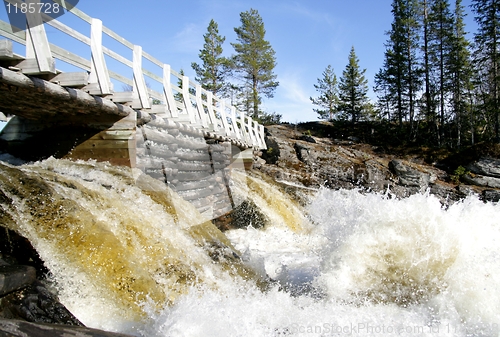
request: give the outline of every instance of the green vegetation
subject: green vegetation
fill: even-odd
[[[468,174],[470,174],[470,171],[466,170],[463,166],[460,165],[454,172],[452,176],[451,174],[451,179],[453,183],[458,184],[460,183],[462,177]]]
[[[344,117],[347,120],[349,115],[352,123],[356,123],[361,117],[365,116],[370,109],[368,108],[369,102],[367,94],[368,92],[368,82],[364,75],[367,69],[360,70],[359,61],[355,53],[354,47],[352,47],[348,58],[348,63],[340,79],[339,88],[339,101],[338,110]]]
[[[230,97],[233,104],[253,118],[264,124],[275,124],[281,122],[281,115],[271,112],[265,112],[260,109],[262,97],[272,98],[275,90],[279,84],[276,80],[277,76],[273,72],[276,65],[275,52],[265,37],[265,30],[263,21],[257,10],[252,9],[248,11],[240,13],[241,26],[234,28],[237,38],[237,43],[231,43],[236,53],[230,58],[222,57],[222,46],[226,38],[219,35],[217,23],[212,19],[204,36],[205,43],[199,55],[203,62],[201,66],[193,61],[192,66],[197,75],[196,80],[200,82],[203,88],[223,97]],[[233,78],[233,82],[229,82],[229,78]]]
[[[366,84],[364,72],[359,70],[358,61],[352,48],[347,67],[338,83],[332,68],[328,66],[314,87],[319,93],[319,97],[310,100],[320,108],[314,110],[320,118],[332,121],[351,120],[353,125],[358,122],[369,121],[386,126],[388,137],[401,144],[424,144],[431,147],[459,149],[465,145],[473,145],[479,142],[500,142],[500,11],[499,3],[495,0],[471,0],[471,7],[478,27],[473,43],[468,40],[464,21],[465,11],[461,0],[417,0],[392,0],[392,10],[393,20],[385,47],[383,67],[375,74],[373,89],[378,96],[374,106],[365,100]]]
[[[207,32],[204,36],[204,43],[203,48],[200,52],[199,56],[203,64],[200,65],[194,62],[191,63],[192,68],[195,70],[196,74],[195,80],[199,82],[203,88],[213,93],[217,96],[224,97],[228,95],[229,85],[227,79],[231,71],[231,61],[227,58],[222,56],[223,50],[222,46],[226,38],[219,35],[218,24],[212,19],[208,25]]]
[[[313,109],[319,116],[319,118],[333,120],[337,112],[337,108],[339,100],[338,95],[338,91],[337,84],[338,86],[337,78],[331,65],[328,65],[322,74],[323,76],[322,78],[318,78],[318,83],[313,85],[320,95],[316,98],[309,97],[313,104],[318,106],[318,109]]]

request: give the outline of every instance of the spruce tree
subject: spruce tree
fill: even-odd
[[[423,108],[426,119],[428,123],[433,124],[437,124],[436,121],[435,111],[434,92],[433,87],[431,84],[431,66],[429,45],[430,37],[430,7],[429,0],[423,0],[422,5],[422,26],[423,40],[422,47],[423,65],[422,69],[424,77],[424,87]],[[437,133],[439,136],[439,131]]]
[[[439,112],[439,123],[438,142],[440,146],[444,136],[444,127],[447,120],[446,115],[448,96],[452,86],[452,82],[450,70],[450,57],[452,56],[454,46],[453,41],[453,17],[449,8],[449,4],[447,0],[431,0],[431,9],[429,17],[430,35],[429,43],[430,67],[434,70],[431,74],[432,81],[435,86],[437,97],[436,99]]]
[[[474,133],[473,124],[473,119],[471,115],[471,111],[470,96],[473,89],[472,79],[473,73],[471,61],[471,56],[469,50],[470,44],[466,37],[464,18],[464,8],[462,5],[462,0],[455,0],[455,11],[453,17],[453,49],[450,55],[450,63],[449,67],[452,80],[451,96],[452,104],[452,109],[455,115],[455,120],[457,128],[457,137],[456,141],[457,147],[460,147],[462,142],[462,130],[466,116],[469,116],[469,120],[472,142]]]
[[[326,69],[322,72],[323,77],[317,79],[318,83],[314,85],[315,89],[320,95],[316,98],[309,97],[313,104],[318,106],[318,109],[313,109],[319,116],[320,119],[326,119],[333,120],[336,113],[337,113],[338,97],[337,78],[331,65],[328,65]]]
[[[419,48],[418,39],[420,26],[418,22],[418,3],[414,0],[393,0],[392,7],[392,11],[394,19],[391,25],[391,29],[388,33],[389,38],[386,44],[385,58],[383,68],[377,73],[376,82],[377,92],[382,93],[386,102],[386,106],[391,107],[394,111],[393,113],[398,121],[401,128],[403,125],[403,121],[409,117],[411,134],[413,136],[413,126],[416,108],[416,97],[421,87],[421,83],[422,73],[418,63],[419,62],[417,52]]]
[[[201,84],[203,88],[214,93],[215,95],[224,97],[227,96],[228,89],[227,78],[231,69],[230,64],[230,60],[222,56],[223,50],[222,46],[226,38],[220,35],[219,36],[218,25],[212,18],[208,26],[207,32],[204,36],[204,40],[205,42],[199,54],[202,64],[200,65],[194,62],[191,65],[196,74],[195,80]]]
[[[368,82],[364,75],[366,69],[361,70],[359,66],[359,61],[356,55],[354,47],[352,47],[348,58],[348,63],[339,82],[339,111],[346,116],[350,116],[352,123],[356,123],[364,114],[365,116],[368,102]]]
[[[242,85],[243,90],[249,91],[249,95],[244,95],[248,103],[243,105],[248,106],[248,112],[253,118],[260,119],[264,114],[259,108],[263,94],[268,98],[273,98],[275,89],[279,84],[276,80],[277,76],[273,72],[276,65],[276,61],[275,52],[268,41],[265,38],[265,30],[263,21],[257,10],[251,9],[248,11],[240,13],[241,26],[234,29],[237,35],[237,39],[238,43],[230,43],[234,48],[236,53],[233,57],[234,71],[241,75]]]
[[[500,72],[499,68],[500,64],[500,0],[472,0],[471,5],[475,13],[475,20],[478,25],[478,29],[475,35],[475,41],[477,49],[475,55],[475,61],[477,64],[477,69],[484,71],[480,74],[483,76],[481,80],[484,92],[483,99],[483,110],[489,112],[489,120],[493,123],[495,141],[500,143],[500,100]]]

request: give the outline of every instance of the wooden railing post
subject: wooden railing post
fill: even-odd
[[[182,79],[182,93],[185,109],[189,116],[190,121],[192,124],[196,123],[195,114],[193,106],[191,101],[189,89],[189,82],[190,82],[188,77],[184,75]]]
[[[243,138],[245,142],[249,143],[248,137],[248,133],[246,129],[246,125],[245,120],[246,117],[244,111],[239,111],[239,117],[242,134]]]
[[[264,126],[254,121],[254,122],[256,125],[256,133],[258,140],[260,149],[267,149],[267,147],[265,141]]]
[[[248,116],[247,118],[246,116],[246,123],[248,132],[247,135],[248,139],[248,143],[253,145],[251,146],[253,146],[257,145],[255,135],[254,137],[253,128],[253,119]]]
[[[232,122],[235,135],[238,139],[242,139],[242,137],[240,129],[238,126],[238,124],[236,116],[236,108],[233,106],[231,106],[231,122]]]
[[[171,117],[176,118],[178,117],[178,111],[176,102],[173,93],[171,83],[171,68],[169,64],[164,64],[163,67],[163,90],[165,103],[170,111]]]
[[[207,92],[207,103],[208,113],[211,125],[211,129],[216,132],[219,130],[217,123],[217,119],[215,115],[214,110],[213,101],[214,103],[213,97],[213,93],[211,92]]]
[[[251,146],[265,148],[264,127],[236,108],[205,90],[198,84],[191,82],[187,76],[182,76],[171,69],[170,65],[162,63],[143,51],[141,46],[134,45],[103,25],[102,21],[93,18],[75,8],[71,8],[72,13],[91,25],[90,37],[56,20],[46,23],[91,47],[91,60],[72,53],[59,46],[50,45],[45,31],[43,19],[48,19],[37,11],[32,14],[26,13],[27,24],[28,28],[25,36],[20,34],[13,34],[6,29],[7,23],[0,20],[0,35],[21,44],[26,44],[26,60],[12,53],[12,45],[3,44],[3,56],[15,60],[15,66],[24,73],[32,75],[52,73],[57,76],[43,76],[62,86],[79,87],[93,95],[110,95],[109,99],[116,103],[125,103],[137,109],[149,109],[148,113],[157,113],[180,122],[195,124],[193,126],[216,131],[206,136],[221,139],[220,135],[229,138],[236,144],[243,147]],[[133,60],[103,46],[103,33],[133,51]],[[107,68],[105,55],[133,69],[133,80],[126,74],[117,73]],[[78,73],[68,73],[56,74],[54,56],[85,71]],[[114,93],[111,78],[132,87],[132,92]],[[11,4],[27,3],[29,8],[42,6],[43,2],[37,0],[4,0]],[[161,75],[142,68],[143,59],[148,60],[163,70]],[[149,88],[145,80],[145,77],[163,85],[163,92],[156,92],[153,87]],[[172,76],[181,79],[181,84],[172,83]],[[52,0],[60,3],[63,8],[68,9],[64,0]],[[152,105],[152,98],[158,99],[162,104]],[[180,114],[181,109],[186,114]]]
[[[196,84],[196,104],[199,118],[201,122],[201,124],[203,128],[207,128],[208,124],[207,124],[205,111],[203,106],[202,93],[202,88],[200,84]]]
[[[135,98],[139,98],[140,106],[132,106],[135,108],[151,109],[151,104],[149,100],[149,96],[148,91],[142,70],[142,47],[134,44],[133,55],[133,67],[134,87],[133,87]]]
[[[231,134],[231,130],[227,120],[227,117],[225,109],[225,103],[224,101],[220,101],[220,112],[222,124],[223,124],[226,135],[226,136],[230,136]]]
[[[37,0],[27,0],[28,8],[37,8],[34,12],[27,11],[26,16],[27,21],[26,40],[26,60],[17,65],[25,74],[31,74],[56,73],[55,65],[55,61],[52,55],[40,12],[39,3]]]
[[[112,94],[112,86],[108,70],[105,61],[102,45],[102,20],[92,18],[91,23],[91,68],[89,76],[89,84],[86,89],[90,94],[97,95],[108,95]]]

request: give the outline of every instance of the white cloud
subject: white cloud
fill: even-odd
[[[172,47],[175,52],[191,54],[189,53],[197,53],[203,46],[203,36],[206,32],[206,27],[199,24],[189,23],[184,26],[182,30],[175,34],[172,43]]]
[[[275,112],[282,115],[284,120],[293,123],[313,120],[317,119],[313,110],[313,106],[309,98],[311,94],[311,90],[304,85],[305,81],[301,77],[299,73],[295,72],[290,72],[280,75],[278,79],[280,84],[276,91],[275,97],[272,99],[264,101],[263,108],[270,112]]]
[[[316,11],[312,10],[312,6],[305,6],[297,2],[292,3],[285,3],[284,7],[290,11],[298,14],[311,20],[315,22],[322,23],[326,23],[331,26],[335,25],[332,17],[326,12]]]

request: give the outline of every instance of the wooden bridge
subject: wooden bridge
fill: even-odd
[[[0,19],[0,111],[7,115],[15,115],[0,135],[0,140],[3,149],[16,155],[33,159],[49,156],[104,160],[117,164],[130,166],[145,165],[138,156],[139,152],[150,151],[152,145],[163,144],[167,146],[175,137],[178,146],[180,136],[206,139],[209,144],[232,144],[232,156],[238,151],[265,149],[264,127],[232,106],[164,63],[103,25],[99,19],[92,18],[78,9],[66,6],[64,1],[56,1],[68,11],[65,16],[73,15],[88,27],[87,32],[71,27],[42,13],[26,13],[27,29],[14,33],[10,24]],[[46,33],[46,25],[54,27],[61,36],[73,39],[86,46],[85,53],[90,59],[66,50],[65,46],[52,43]],[[77,71],[59,71],[56,65],[59,60],[74,67]],[[103,44],[103,37],[108,41],[119,44],[121,52]],[[114,71],[107,66],[110,61],[119,64],[122,70]],[[24,56],[14,52],[18,46],[25,46]],[[3,0],[11,5],[22,4],[22,0]],[[37,0],[24,0],[31,6],[41,6]],[[50,34],[51,39],[58,41],[56,34]],[[142,65],[147,62],[148,69]]]

